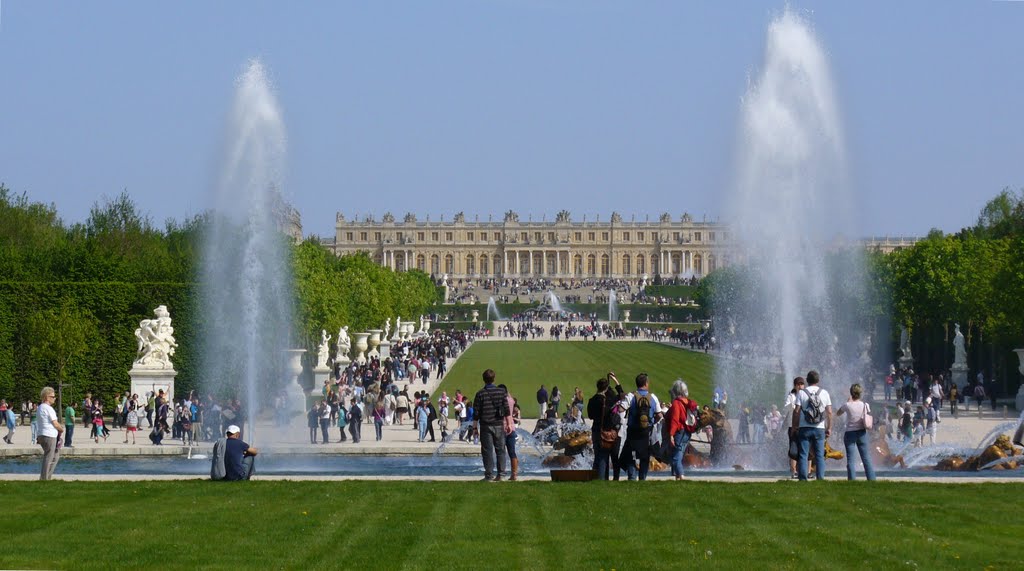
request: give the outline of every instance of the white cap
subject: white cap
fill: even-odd
[[[226,430],[226,434],[230,435],[231,434],[235,434],[240,433],[240,428],[236,425],[229,425]]]

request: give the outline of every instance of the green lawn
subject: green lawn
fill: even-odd
[[[510,483],[403,481],[390,482],[285,482],[213,483],[201,481],[124,482],[0,482],[4,524],[0,568],[111,569],[680,569],[692,568],[761,569],[1019,569],[1024,558],[1024,520],[1019,513],[1024,484],[1006,483],[955,485],[903,482],[749,483],[674,482]]]
[[[681,376],[688,384],[691,396],[701,403],[710,402],[714,357],[673,347],[647,342],[520,341],[476,342],[459,360],[439,387],[452,395],[460,388],[471,397],[482,386],[481,373],[488,368],[495,369],[497,382],[506,384],[513,395],[519,398],[524,417],[535,418],[538,412],[535,395],[541,383],[550,391],[556,384],[563,393],[562,408],[571,401],[573,388],[579,385],[587,398],[594,394],[597,379],[614,370],[625,390],[634,390],[636,374],[647,371],[654,392],[659,398],[668,399],[670,385]]]

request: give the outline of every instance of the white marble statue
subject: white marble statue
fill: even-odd
[[[387,318],[383,328],[383,332],[381,338],[382,341],[385,341],[389,339],[391,328],[391,319]]]
[[[958,323],[954,324],[955,332],[955,336],[953,341],[954,347],[954,364],[959,364],[966,365],[966,356],[965,339],[961,331]]]
[[[321,341],[318,347],[318,358],[316,368],[326,368],[329,357],[329,343],[332,337],[328,335],[325,329],[322,328]]]
[[[402,321],[400,316],[396,317],[395,331],[394,335],[391,339],[391,341],[397,341],[401,339],[403,333],[402,330],[403,324],[402,326]]]
[[[133,366],[144,368],[173,368],[170,358],[174,353],[178,345],[173,335],[174,331],[166,306],[160,305],[154,311],[155,319],[142,320],[135,333],[138,342],[137,357]]]
[[[337,351],[335,359],[336,362],[346,362],[351,350],[351,341],[348,332],[348,326],[344,326],[339,329],[337,340]]]
[[[908,360],[912,359],[912,356],[910,344],[910,335],[908,330],[905,326],[901,326],[900,345],[900,349],[903,359]]]
[[[420,317],[420,324],[419,328],[418,333],[425,333],[426,329],[426,318],[423,314]]]

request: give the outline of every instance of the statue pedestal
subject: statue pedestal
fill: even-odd
[[[378,347],[379,357],[382,362],[390,357],[390,351],[391,343],[387,339],[381,341]]]
[[[904,369],[912,369],[914,360],[912,357],[900,357],[898,360],[899,366]]]
[[[313,369],[314,381],[314,386],[313,391],[319,391],[322,389],[324,382],[330,378],[331,370],[329,367],[325,366],[322,367],[318,366]]]
[[[951,368],[951,382],[957,386],[961,394],[965,394],[963,391],[965,390],[968,384],[968,365],[961,363],[954,363]],[[970,395],[966,395],[965,396],[970,397]]]
[[[174,382],[177,372],[172,368],[149,368],[136,365],[129,372],[131,383],[130,389],[133,394],[137,394],[140,398],[140,402],[145,402],[147,393],[151,391],[156,395],[163,388],[169,404],[174,402]],[[173,404],[171,409],[173,413]]]

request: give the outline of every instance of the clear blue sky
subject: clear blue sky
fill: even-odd
[[[84,220],[92,203],[125,189],[156,222],[198,214],[212,204],[234,80],[250,57],[260,57],[273,76],[289,134],[286,196],[301,212],[306,234],[333,235],[334,212],[450,217],[461,209],[470,219],[515,208],[524,219],[569,209],[575,217],[669,213],[720,216],[724,191],[732,184],[739,99],[762,59],[766,26],[784,2],[641,2],[496,0],[409,2],[56,2],[5,0],[0,5],[0,182],[39,201],[54,202],[67,222]],[[852,184],[859,198],[862,234],[923,234],[934,226],[950,232],[973,223],[982,205],[1004,187],[1024,188],[1024,2],[792,2],[791,7],[808,15],[830,57],[846,133]]]

